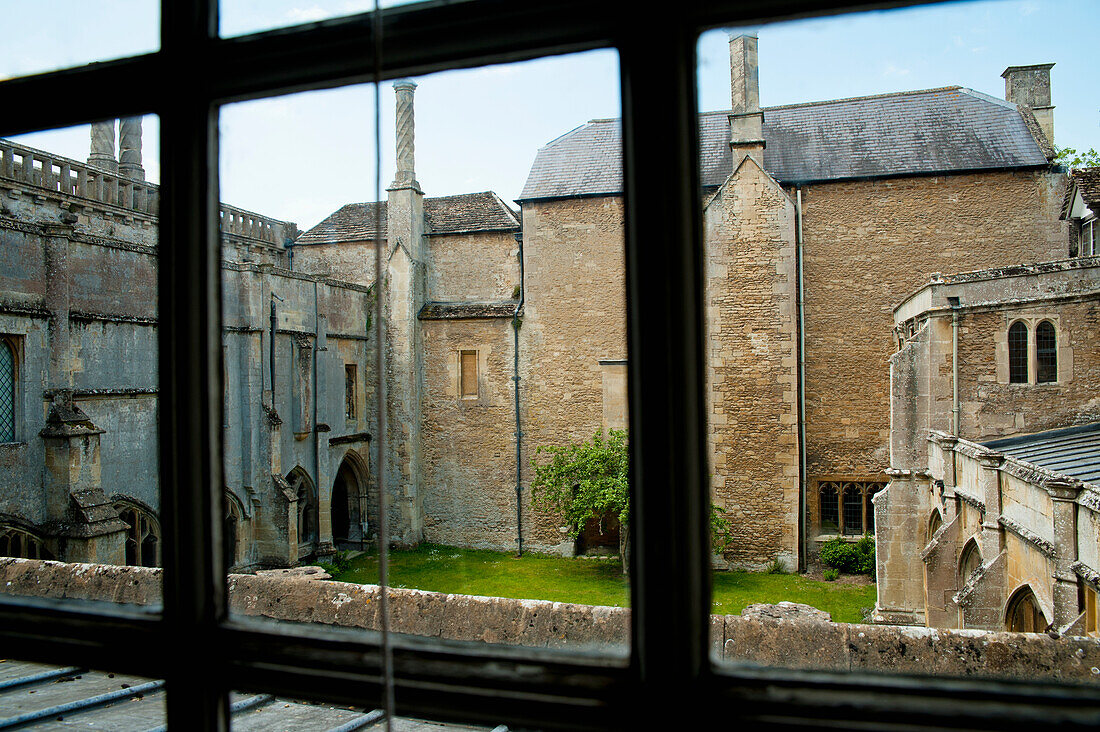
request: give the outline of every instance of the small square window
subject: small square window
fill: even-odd
[[[477,351],[471,350],[464,350],[460,352],[459,365],[459,395],[461,399],[476,399],[478,395],[478,366]]]

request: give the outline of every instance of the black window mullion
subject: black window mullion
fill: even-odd
[[[696,159],[695,36],[686,26],[670,27],[656,16],[649,24],[633,29],[621,44],[630,392],[632,491],[632,661],[641,688],[637,696],[651,704],[682,708],[708,671],[709,591],[706,512],[707,494],[703,401],[702,266],[700,207]],[[660,711],[650,706],[639,712],[650,719]]]
[[[218,673],[196,673],[196,669],[221,669],[226,664],[215,641],[217,628],[227,615],[224,556],[221,544],[222,486],[221,440],[220,251],[218,230],[217,139],[216,113],[207,96],[208,81],[216,71],[206,54],[216,31],[216,0],[197,0],[187,3],[165,0],[161,3],[163,87],[170,90],[159,109],[161,129],[161,185],[158,277],[160,474],[164,540],[163,557],[164,622],[169,639],[171,664],[166,668],[168,725],[177,730],[228,729],[228,697]]]

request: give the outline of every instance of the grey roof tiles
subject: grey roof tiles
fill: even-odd
[[[960,86],[938,89],[764,108],[765,169],[783,184],[856,178],[938,173],[967,170],[1042,166],[1049,161],[1024,117],[1015,105]],[[591,120],[540,149],[519,200],[619,193],[622,189],[621,136],[619,119]],[[727,111],[699,114],[701,183],[712,188],[721,184],[732,170]]]
[[[1057,473],[1091,483],[1100,483],[1100,422],[1080,426],[1012,437],[986,442],[986,447]]]
[[[515,213],[492,191],[423,199],[427,234],[450,234],[483,231],[501,231],[518,230],[519,222]],[[300,245],[369,240],[387,235],[387,212],[386,202],[346,204],[298,238],[295,244]]]

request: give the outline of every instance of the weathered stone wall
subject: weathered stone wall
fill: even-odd
[[[892,350],[892,307],[936,272],[952,272],[1064,258],[1066,231],[1059,217],[1065,183],[1063,175],[1023,171],[818,184],[803,189],[805,316],[806,342],[807,454],[809,475],[878,475],[888,466],[889,414],[888,359]]]
[[[516,545],[515,470],[515,413],[513,384],[514,356],[512,319],[497,319],[423,321],[425,387],[422,412],[425,540],[432,542],[482,548],[514,549]],[[462,398],[459,391],[460,351],[477,351],[477,398]]]
[[[519,283],[518,246],[513,232],[481,232],[462,234],[428,236],[431,264],[429,269],[428,300],[445,302],[503,300],[512,298],[514,289]]]
[[[371,285],[375,279],[375,248],[373,243],[362,241],[325,244],[298,245],[291,248],[292,269],[297,272],[327,276],[362,285]]]
[[[523,219],[526,297],[521,335],[521,393],[526,415],[524,427],[524,482],[530,479],[529,463],[539,445],[562,445],[591,438],[602,425],[603,389],[600,361],[626,358],[626,328],[623,206],[620,196],[553,201],[531,202],[523,204]],[[525,527],[525,546],[572,552],[572,542],[559,531],[560,519],[535,512]]]
[[[1095,385],[1100,382],[1100,298],[1082,302],[1039,303],[1029,306],[998,309],[994,311],[964,313],[961,318],[959,339],[961,434],[964,438],[980,441],[1018,433],[1029,433],[1100,420],[1100,400]],[[1054,383],[1008,384],[1007,339],[1009,326],[1020,318],[1029,324],[1030,338],[1034,341],[1036,324],[1047,319],[1055,325],[1058,348],[1058,381]],[[946,425],[932,425],[938,429],[945,429]],[[951,358],[949,349],[944,358]]]
[[[715,505],[725,510],[734,544],[726,556],[735,566],[758,568],[778,558],[789,569],[796,568],[799,476],[797,417],[795,207],[789,196],[748,156],[708,203],[704,213],[706,250],[706,299],[708,444]]]
[[[1100,666],[1100,640],[1091,638],[923,628],[832,623],[826,613],[782,602],[779,606],[752,606],[739,615],[711,616],[711,652],[722,661],[798,669],[970,677],[980,676],[1096,683]],[[623,649],[629,638],[630,609],[389,589],[390,627],[393,632],[441,639],[576,649],[586,647],[606,652]],[[375,630],[380,630],[380,590],[377,586],[250,575],[230,575],[228,587],[231,611],[247,616]],[[143,605],[160,602],[160,570],[0,558],[0,590],[6,594],[61,599],[89,599]]]

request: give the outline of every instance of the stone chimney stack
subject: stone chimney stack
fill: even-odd
[[[753,156],[759,164],[763,165],[763,152],[765,145],[762,132],[763,116],[760,106],[759,93],[758,38],[755,34],[744,34],[730,38],[731,94],[731,113],[729,117],[731,132],[730,144],[733,149],[736,164],[740,160],[739,151]]]
[[[118,173],[118,162],[115,156],[115,119],[91,123],[91,147],[90,154],[87,160],[88,164],[114,173]]]
[[[145,180],[145,172],[142,166],[142,118],[139,116],[120,119],[119,169],[120,175],[136,180]]]
[[[1005,80],[1005,97],[1007,101],[1030,108],[1049,142],[1054,145],[1054,107],[1051,103],[1050,69],[1056,64],[1048,63],[1024,66],[1013,66],[1006,68],[1002,75]]]
[[[414,92],[417,86],[412,80],[404,79],[393,83],[396,94],[396,134],[397,172],[391,188],[408,187],[420,188],[415,176],[414,145],[415,132],[414,111]]]

